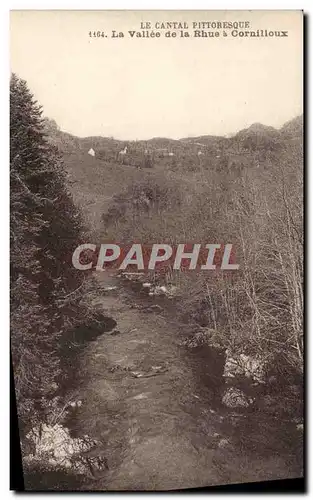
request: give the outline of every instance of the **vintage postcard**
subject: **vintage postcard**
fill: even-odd
[[[10,12],[10,136],[11,348],[25,490],[44,491],[168,491],[303,478],[303,12],[299,10],[247,11],[14,11]]]

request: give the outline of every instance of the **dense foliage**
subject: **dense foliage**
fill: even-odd
[[[64,352],[64,341],[79,322],[85,317],[86,311],[82,304],[84,281],[85,277],[71,266],[71,256],[74,249],[83,237],[83,229],[80,213],[74,206],[71,195],[66,186],[62,164],[55,150],[48,142],[45,134],[41,108],[34,99],[25,82],[13,74],[10,83],[10,161],[11,213],[10,235],[11,257],[11,343],[21,435],[42,415],[46,400],[56,391],[61,370],[62,357],[67,356]]]
[[[198,160],[194,148],[198,143],[190,142],[188,159],[194,164],[194,170],[185,165],[186,143],[175,148],[176,161],[175,168],[144,172],[142,179],[132,181],[128,187],[115,196],[103,218],[104,223],[103,236],[118,241],[140,241],[146,243],[233,243],[240,270],[233,273],[232,277],[222,272],[182,273],[170,273],[168,279],[177,286],[181,297],[180,304],[184,316],[202,326],[207,326],[215,330],[214,341],[234,352],[256,356],[267,362],[268,369],[284,382],[288,376],[292,380],[301,376],[303,369],[303,212],[303,188],[302,121],[300,116],[279,130],[257,124],[225,140],[209,138],[208,147],[204,148],[205,140],[201,138],[203,154]]]

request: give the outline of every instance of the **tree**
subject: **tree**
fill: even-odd
[[[79,211],[75,208],[71,195],[66,186],[66,178],[60,159],[46,137],[41,108],[35,100],[24,81],[13,74],[10,83],[10,181],[11,195],[10,206],[11,210],[10,231],[11,259],[11,343],[17,400],[21,431],[26,430],[40,414],[43,402],[55,389],[55,382],[60,374],[60,346],[62,340],[85,313],[80,306],[81,295],[75,292],[84,286],[83,274],[71,267],[71,258],[73,250],[83,238],[82,220]]]

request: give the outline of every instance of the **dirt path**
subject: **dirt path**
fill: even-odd
[[[146,312],[129,303],[121,291],[112,290],[99,299],[101,307],[118,322],[115,331],[101,336],[94,342],[90,343],[83,356],[81,367],[84,383],[79,396],[84,402],[79,415],[80,431],[102,441],[103,447],[93,452],[107,458],[108,470],[93,481],[89,488],[99,490],[165,490],[196,487],[234,482],[240,482],[288,477],[293,474],[285,459],[273,454],[265,459],[255,455],[251,460],[239,449],[234,449],[230,439],[224,434],[224,417],[211,407],[205,393],[199,393],[193,372],[186,359],[186,354],[177,341],[181,335],[179,325],[171,324],[159,313]],[[116,279],[104,275],[101,279],[103,288],[118,284]]]

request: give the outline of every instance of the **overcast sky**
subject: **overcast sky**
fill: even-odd
[[[62,130],[80,136],[100,135],[126,139],[145,139],[158,136],[176,138],[206,134],[223,135],[235,132],[256,122],[278,127],[290,119],[302,113],[302,15],[300,11],[215,11],[176,12],[172,11],[138,12],[115,11],[11,11],[11,69],[28,82],[30,88],[44,108],[45,115],[56,120]],[[189,32],[193,34],[192,21],[240,21],[250,21],[250,30],[288,30],[288,38],[242,38],[230,36],[231,30],[227,30],[228,37],[212,38],[178,38],[130,39],[127,30],[140,30],[140,22],[184,21],[189,24]],[[89,38],[89,31],[105,31],[107,38]],[[126,37],[117,39],[110,38],[112,30],[124,32]]]

